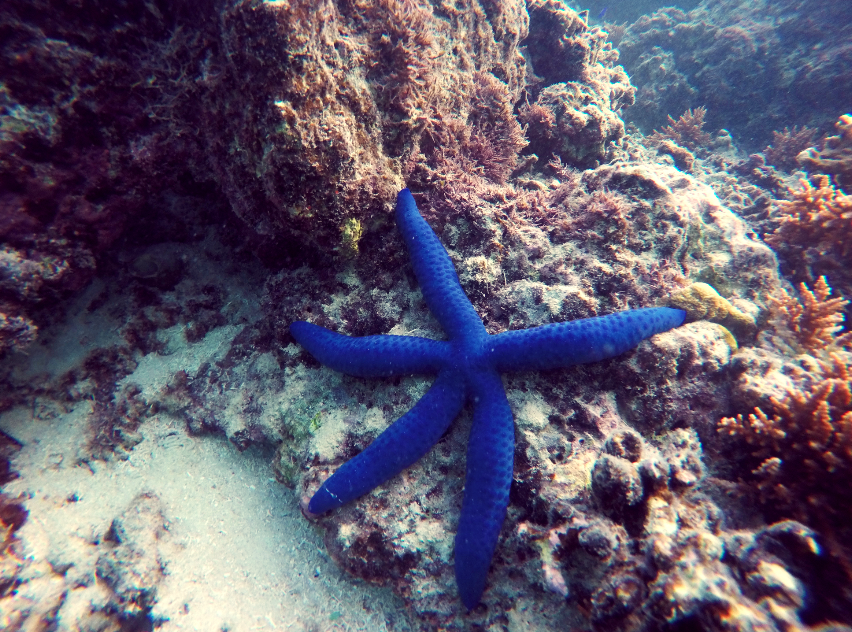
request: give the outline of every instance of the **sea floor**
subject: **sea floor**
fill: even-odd
[[[252,447],[241,451],[221,433],[190,433],[184,420],[166,410],[145,415],[130,445],[102,458],[91,457],[92,418],[95,396],[80,395],[92,384],[65,384],[63,388],[79,397],[67,402],[53,396],[62,380],[76,374],[94,350],[119,343],[127,326],[128,300],[118,280],[98,279],[44,330],[29,355],[7,358],[3,373],[5,388],[32,389],[34,396],[0,414],[0,432],[17,445],[10,464],[17,477],[4,486],[6,497],[20,501],[29,516],[15,535],[19,540],[15,596],[0,603],[3,625],[27,622],[25,629],[91,630],[99,629],[239,631],[262,630],[412,630],[402,602],[387,589],[377,588],[342,574],[325,552],[320,531],[301,515],[297,493],[276,481],[270,464],[273,448]],[[238,309],[220,310],[230,317],[195,343],[188,343],[181,324],[157,331],[161,351],[135,356],[136,368],[121,381],[139,386],[144,394],[158,393],[174,374],[220,357],[245,323],[258,313],[262,283],[251,270],[221,269],[210,255],[222,247],[211,239],[181,248],[188,264],[185,277],[172,293],[181,301],[180,291],[216,279]]]

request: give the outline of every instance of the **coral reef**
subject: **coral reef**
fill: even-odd
[[[201,154],[192,150],[193,142],[173,126],[174,98],[186,69],[177,66],[180,57],[199,44],[204,26],[197,23],[194,42],[182,39],[180,8],[160,9],[92,0],[83,9],[44,0],[33,2],[13,0],[0,6],[0,19],[6,32],[0,50],[3,84],[0,88],[0,225],[0,303],[6,319],[0,327],[0,350],[21,348],[35,333],[36,312],[60,298],[78,293],[95,276],[95,259],[116,241],[135,218],[149,214],[155,193],[169,188],[190,189],[188,169]],[[29,331],[26,335],[15,333],[22,325]]]
[[[769,520],[793,518],[813,527],[826,548],[831,572],[836,578],[836,587],[827,591],[826,604],[839,620],[847,620],[851,602],[848,586],[852,576],[852,552],[849,548],[849,508],[844,491],[852,480],[852,373],[849,349],[852,344],[852,333],[843,330],[843,309],[849,302],[841,297],[831,297],[831,289],[821,276],[812,290],[803,282],[799,287],[799,299],[785,292],[770,297],[771,317],[768,322],[775,331],[760,334],[758,348],[746,349],[735,356],[731,369],[737,377],[732,395],[735,411],[751,411],[723,417],[718,424],[718,433],[728,444],[722,448],[738,466],[727,475],[738,480],[741,492],[756,499]]]
[[[847,233],[848,197],[812,162],[813,180],[788,194],[790,157],[809,129],[827,132],[850,89],[847,38],[824,4],[705,2],[689,12],[666,8],[628,28],[617,52],[593,19],[554,0],[479,0],[465,4],[401,0],[331,2],[235,0],[200,5],[87,1],[83,7],[11,0],[1,6],[3,86],[0,94],[0,350],[27,350],[0,364],[0,409],[20,411],[33,443],[64,428],[44,425],[75,407],[77,448],[66,455],[68,468],[131,470],[124,460],[164,441],[196,441],[202,432],[226,436],[238,458],[272,454],[276,478],[305,495],[424,395],[425,381],[409,377],[369,384],[325,370],[295,345],[287,325],[305,319],[350,334],[443,335],[422,300],[388,212],[395,192],[406,183],[455,264],[464,290],[491,334],[679,300],[697,321],[646,341],[622,358],[576,369],[509,376],[504,385],[517,422],[516,464],[508,513],[483,606],[462,616],[453,590],[453,533],[465,474],[460,459],[472,421],[464,415],[417,466],[319,523],[331,558],[351,575],[390,586],[427,629],[792,629],[851,620],[845,563],[850,532],[836,515],[808,511],[807,497],[848,508],[835,493],[848,487],[848,334],[838,330],[844,300],[831,295],[823,274],[841,295],[852,296]],[[95,629],[157,625],[148,612],[166,585],[166,528],[161,500],[144,495],[78,540],[95,562],[76,569],[37,554],[21,571],[16,538],[44,539],[33,519],[15,532],[0,561],[14,626],[53,626],[57,609]],[[68,358],[32,341],[36,331],[54,333],[62,320],[98,323],[98,333],[68,344]],[[801,304],[779,294],[778,260],[754,232],[767,234],[802,291]],[[155,417],[171,433],[145,444],[144,433]],[[845,157],[843,126],[825,158]],[[655,136],[649,141],[621,121],[623,113]],[[74,318],[51,306],[76,295]]]
[[[835,181],[846,190],[852,190],[852,114],[846,114],[841,116],[835,125],[838,135],[827,137],[821,150],[811,147],[800,152],[796,159],[799,164],[810,173],[835,175]]]
[[[804,356],[792,361],[752,354],[743,358],[739,368],[743,373],[737,385],[740,400],[760,403],[750,412],[720,419],[719,434],[727,438],[733,456],[742,462],[748,474],[739,473],[741,490],[750,497],[757,499],[769,519],[795,518],[814,528],[825,548],[827,566],[822,572],[835,579],[823,588],[825,607],[837,621],[848,621],[850,612],[849,584],[852,579],[852,552],[848,545],[850,538],[850,513],[845,491],[852,480],[852,395],[850,391],[850,366],[848,354],[832,353],[822,359]]]
[[[773,315],[772,323],[781,336],[792,346],[795,351],[815,354],[836,351],[852,346],[852,332],[841,333],[845,317],[842,311],[850,302],[842,297],[829,298],[832,291],[824,276],[818,279],[812,292],[803,281],[799,286],[799,299],[793,297],[782,288],[781,294],[776,297],[770,297]]]
[[[690,10],[672,7],[662,8],[631,23],[619,45],[620,59],[637,89],[636,104],[624,112],[626,120],[637,124],[646,132],[664,125],[666,116],[702,105],[708,109],[707,123],[711,129],[726,128],[749,153],[759,151],[772,141],[772,133],[787,126],[805,126],[825,132],[836,119],[837,113],[848,108],[847,96],[852,90],[852,80],[847,70],[852,62],[852,51],[846,46],[848,19],[840,19],[831,2],[813,2],[804,10],[796,0],[760,1],[733,0],[705,1]],[[802,42],[803,46],[791,46],[789,42]]]
[[[468,447],[464,498],[455,548],[455,573],[461,600],[468,609],[474,609],[480,601],[509,500],[509,491],[514,460],[514,420],[499,373],[552,369],[604,360],[621,355],[648,337],[681,326],[687,314],[682,310],[666,307],[627,310],[599,317],[552,324],[489,336],[461,286],[456,272],[441,242],[421,216],[410,190],[404,189],[398,194],[396,218],[426,302],[450,340],[438,341],[410,336],[371,336],[363,338],[344,336],[307,321],[292,322],[289,331],[299,344],[325,366],[356,377],[386,377],[438,373],[428,393],[357,456],[341,465],[314,493],[304,513],[312,518],[357,500],[411,466],[429,451],[458,415],[466,400],[474,403],[474,427]]]
[[[765,237],[767,243],[775,247],[793,279],[811,281],[821,275],[830,275],[844,294],[850,289],[849,265],[852,261],[852,196],[845,194],[831,183],[828,175],[815,176],[816,184],[804,179],[800,180],[799,187],[788,192],[790,200],[777,200],[775,218],[778,223],[777,228]]]
[[[554,155],[569,165],[590,166],[612,155],[609,144],[620,140],[624,133],[624,126],[617,112],[633,103],[634,89],[622,67],[617,65],[618,53],[606,39],[606,33],[597,27],[589,28],[587,20],[557,0],[536,0],[530,3],[530,37],[525,40],[535,73],[543,80],[544,86],[533,103],[526,102],[520,109],[519,118],[526,125],[530,146],[529,150],[541,158],[549,159]]]
[[[718,203],[710,188],[674,169],[650,163],[618,162],[580,174],[553,160],[550,167],[555,177],[525,180],[524,188],[511,181],[499,190],[469,180],[426,191],[421,207],[455,262],[464,289],[492,334],[659,301],[694,278],[714,279],[742,312],[752,315],[766,306],[763,298],[778,281],[775,259],[767,248],[749,236],[746,225]],[[691,428],[714,438],[716,421],[730,410],[726,375],[734,344],[722,326],[698,321],[641,344],[634,353],[616,361],[573,371],[508,378],[507,393],[518,424],[515,478],[507,526],[529,521],[556,525],[567,514],[568,505],[589,495],[596,453],[615,428],[627,423],[645,435],[665,436],[676,428]],[[404,259],[397,255],[385,262],[356,259],[344,287],[329,271],[283,271],[267,284],[269,314],[279,337],[287,385],[302,384],[310,406],[288,403],[288,421],[301,446],[282,445],[275,460],[281,479],[294,480],[300,493],[309,494],[340,464],[367,446],[387,424],[410,408],[423,394],[427,384],[409,377],[385,385],[344,378],[318,367],[286,337],[286,324],[305,318],[348,334],[409,333],[436,338],[441,334],[405,271]],[[457,511],[463,468],[455,454],[464,450],[470,419],[463,418],[418,464],[380,488],[321,521],[330,553],[342,567],[365,580],[389,584],[429,623],[453,629],[463,626],[453,592],[452,537],[445,524]],[[515,594],[526,594],[531,612],[547,607],[581,622],[584,602],[543,602],[529,591],[528,582],[539,583],[541,570],[525,553],[529,545],[504,535],[496,554],[485,608],[470,615],[482,625],[498,620]],[[602,504],[590,509],[590,521],[631,510],[631,504]],[[684,464],[678,477],[688,482],[690,468]]]
[[[751,472],[757,481],[757,487],[764,502],[781,502],[787,509],[792,507],[799,520],[812,520],[814,514],[837,511],[844,514],[841,519],[849,521],[848,505],[837,503],[845,493],[845,489],[852,477],[852,397],[849,366],[839,355],[833,354],[828,362],[820,362],[814,368],[812,385],[808,388],[791,390],[782,398],[771,397],[767,413],[758,406],[752,414],[723,418],[719,423],[719,431],[748,444],[752,456],[759,464]]]
[[[551,1],[530,6],[532,19],[554,22],[544,41],[527,42],[529,16],[522,2],[476,3],[464,11],[435,10],[430,4],[388,0],[375,4],[229,2],[189,27],[182,11],[145,10],[111,14],[105,4],[95,1],[86,9],[95,18],[27,8],[17,1],[4,5],[4,21],[18,34],[2,52],[10,70],[2,92],[4,120],[0,160],[4,181],[14,182],[3,199],[0,228],[6,247],[0,300],[5,300],[4,348],[18,349],[29,339],[18,331],[25,323],[31,335],[40,323],[32,314],[50,301],[79,291],[95,274],[96,260],[134,225],[160,215],[157,203],[164,191],[197,192],[212,179],[251,234],[251,249],[277,263],[289,257],[364,257],[363,240],[384,225],[391,198],[404,182],[435,190],[441,182],[479,188],[504,184],[514,170],[534,164],[537,150],[547,160],[554,151],[566,161],[588,166],[613,155],[611,144],[624,133],[617,111],[632,101],[632,88],[602,30],[589,26],[586,17]],[[529,148],[514,108],[525,96],[534,103],[549,88],[547,104],[558,110],[552,121],[529,125],[529,134],[545,143],[538,149]],[[134,268],[137,278],[167,289],[179,268],[161,267],[152,255],[140,254]],[[555,57],[541,47],[555,37],[564,53],[562,65],[547,67]],[[104,41],[99,35],[112,21],[121,25]],[[557,127],[571,138],[551,146]],[[372,257],[381,257],[379,241],[371,240]],[[36,88],[26,77],[50,76]],[[521,44],[530,44],[534,52],[524,59]],[[569,22],[572,34],[561,39]]]
[[[711,135],[703,130],[704,122],[707,111],[705,107],[699,107],[694,110],[689,109],[676,120],[668,116],[669,125],[663,127],[661,131],[654,131],[648,138],[651,143],[662,143],[666,141],[671,141],[680,146],[693,151],[706,148],[711,140]]]
[[[806,126],[799,127],[794,125],[792,129],[786,126],[782,132],[772,131],[772,143],[763,150],[766,163],[786,171],[792,171],[799,168],[798,156],[813,145],[816,139],[817,131]]]
[[[797,565],[814,567],[820,553],[813,531],[795,522],[782,522],[750,532],[727,527],[714,497],[725,489],[706,477],[699,442],[692,431],[675,431],[658,447],[651,445],[633,432],[618,430],[608,438],[593,468],[592,497],[564,508],[566,517],[550,529],[531,522],[521,522],[516,537],[534,547],[533,559],[540,559],[538,583],[588,611],[594,629],[651,630],[688,621],[699,623],[703,629],[750,630],[783,628],[800,625],[798,614],[808,597],[797,568],[791,570],[791,557],[803,555]],[[593,508],[597,502],[607,509],[606,517],[595,516]]]

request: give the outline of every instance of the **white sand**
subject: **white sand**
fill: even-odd
[[[99,610],[131,617],[133,602],[114,593],[97,568],[115,544],[102,541],[114,520],[138,510],[133,503],[140,493],[150,493],[168,528],[156,539],[152,530],[126,545],[122,583],[150,589],[152,577],[136,577],[137,568],[151,568],[156,591],[150,617],[157,630],[241,631],[260,630],[293,630],[299,632],[412,630],[421,624],[412,625],[401,601],[387,589],[373,587],[343,574],[326,555],[320,531],[302,516],[296,494],[272,479],[271,454],[254,449],[241,453],[221,435],[188,436],[184,421],[161,413],[145,419],[139,430],[144,439],[130,451],[126,460],[93,461],[86,452],[86,425],[92,402],[85,398],[67,411],[46,396],[0,414],[0,430],[24,444],[13,460],[13,468],[21,476],[4,487],[8,496],[22,496],[30,517],[17,534],[25,546],[25,557],[13,596],[0,602],[0,629],[16,618],[29,630],[56,625],[59,630],[109,630]],[[158,332],[167,354],[138,357],[139,366],[125,381],[140,385],[144,397],[154,399],[178,369],[194,373],[200,363],[219,360],[244,324],[257,318],[265,271],[247,266],[222,267],[206,255],[221,248],[212,240],[187,247],[188,277],[197,287],[216,280],[228,293],[228,324],[211,330],[202,342],[187,344],[180,325]],[[121,335],[124,321],[113,316],[115,306],[129,305],[124,287],[112,280],[96,280],[77,297],[61,307],[60,320],[45,329],[26,355],[7,357],[0,369],[4,384],[55,388],[57,378],[80,365],[92,349],[124,344]],[[106,287],[110,299],[91,313],[87,307]],[[72,385],[84,393],[91,384]]]
[[[161,500],[169,531],[158,542],[166,574],[159,586],[152,616],[162,621],[161,630],[411,630],[401,611],[403,606],[388,590],[369,587],[346,578],[326,556],[318,531],[302,517],[294,494],[271,478],[267,457],[249,452],[240,453],[225,440],[212,437],[191,438],[184,433],[182,423],[164,416],[155,416],[140,428],[145,439],[131,452],[127,461],[95,462],[90,467],[75,464],[87,403],[48,421],[32,420],[31,409],[17,408],[0,417],[0,428],[26,445],[13,461],[22,476],[5,487],[10,495],[26,494],[29,519],[18,533],[25,544],[28,561],[47,559],[54,569],[69,567],[65,574],[70,591],[59,614],[60,629],[78,629],[78,622],[62,618],[79,616],[75,591],[88,591],[94,596],[94,565],[101,546],[95,544],[140,492],[152,492]]]

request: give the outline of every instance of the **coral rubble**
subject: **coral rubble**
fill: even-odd
[[[92,569],[76,569],[72,563],[59,570],[44,558],[44,543],[25,557],[22,544],[14,534],[21,526],[26,515],[22,508],[4,496],[0,496],[0,533],[4,538],[0,544],[0,624],[9,631],[46,629],[58,621],[73,622],[85,629],[116,630],[128,622],[140,623],[148,615],[155,600],[156,588],[163,576],[162,563],[157,553],[158,541],[165,533],[166,525],[156,495],[140,494],[123,515],[115,519],[107,532],[103,534],[103,542],[95,541],[88,545],[102,549]]]

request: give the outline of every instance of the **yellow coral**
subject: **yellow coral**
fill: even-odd
[[[685,310],[691,320],[707,320],[742,331],[747,331],[755,328],[755,321],[753,317],[741,311],[723,297],[710,285],[699,281],[675,293],[669,301],[670,305]]]

